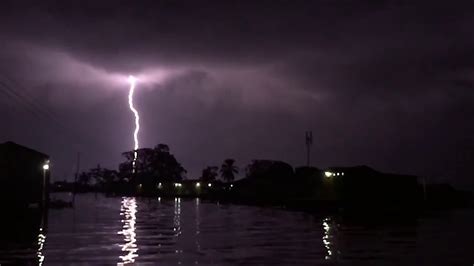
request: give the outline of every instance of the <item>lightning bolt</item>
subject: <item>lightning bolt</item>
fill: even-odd
[[[129,106],[130,109],[133,113],[135,117],[135,128],[133,136],[134,140],[134,156],[132,164],[132,172],[135,173],[136,169],[136,165],[137,155],[138,157],[137,151],[139,147],[138,135],[140,127],[139,120],[139,114],[137,110],[135,108],[133,102],[133,97],[136,85],[136,79],[134,76],[130,75],[128,79],[130,86],[128,98]]]

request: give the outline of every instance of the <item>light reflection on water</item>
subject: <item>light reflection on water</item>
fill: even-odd
[[[173,224],[174,228],[173,229],[175,233],[174,235],[176,238],[180,236],[181,232],[181,198],[175,198],[174,201],[174,211]],[[177,248],[175,251],[176,254],[181,253],[182,253],[182,249]],[[181,262],[179,261],[178,261],[179,263]]]
[[[200,210],[199,212],[200,206],[200,200],[201,199],[197,198],[195,200],[195,214],[196,212],[195,219],[195,233],[196,237],[195,239],[196,251],[200,253],[201,249],[199,241],[200,227]]]
[[[323,231],[323,235],[322,240],[324,248],[325,246],[326,252],[325,259],[328,260],[337,260],[337,257],[341,255],[342,256],[341,252],[337,249],[337,246],[338,226],[333,217],[328,216],[328,217],[323,218],[322,223]]]
[[[10,238],[0,237],[0,264],[42,264],[46,265],[83,264],[118,264],[209,265],[354,265],[472,265],[472,256],[461,243],[469,243],[473,231],[474,215],[472,211],[456,212],[433,218],[407,218],[395,223],[354,222],[338,216],[314,215],[268,208],[210,203],[198,199],[162,198],[109,198],[99,195],[77,195],[75,209],[50,210],[46,224],[36,227],[31,238],[31,247],[20,241],[15,232],[20,236],[25,228],[9,228]],[[450,230],[441,230],[446,224],[451,224]],[[452,243],[448,250],[443,243]]]
[[[45,257],[43,253],[43,250],[46,239],[46,236],[43,231],[43,230],[42,226],[39,231],[38,238],[38,248],[37,252],[38,260],[38,265],[42,266],[45,258]]]
[[[135,197],[124,197],[122,200],[122,206],[121,204],[120,215],[124,218],[120,221],[123,223],[123,229],[117,233],[124,236],[124,244],[120,244],[121,249],[126,252],[126,255],[120,255],[121,262],[126,263],[133,263],[138,256],[138,248],[136,236],[136,223],[137,217],[136,218],[137,209],[137,205]]]
[[[332,237],[330,233],[331,229],[330,223],[331,221],[329,217],[328,218],[324,218],[323,223],[323,228],[324,232],[323,241],[324,247],[326,248],[327,254],[325,257],[325,259],[330,259],[333,254],[333,251],[331,245],[332,245],[331,242]]]
[[[181,216],[181,198],[174,198],[174,212],[173,223],[174,227],[173,229],[175,232],[175,236],[179,236],[181,232],[180,222]]]

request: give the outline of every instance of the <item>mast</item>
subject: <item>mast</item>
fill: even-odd
[[[79,173],[80,165],[80,154],[78,151],[77,156],[76,167],[76,171],[74,179],[73,197],[72,203],[74,207],[75,202],[76,188]]]
[[[306,163],[307,167],[310,167],[310,160],[311,146],[313,142],[313,140],[312,131],[307,131],[305,132],[306,148]]]

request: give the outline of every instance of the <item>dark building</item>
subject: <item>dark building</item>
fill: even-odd
[[[268,179],[272,181],[272,182],[276,180],[282,180],[287,181],[294,175],[293,167],[287,163],[281,161],[269,160],[253,160],[251,164],[247,167],[246,172],[247,177],[257,179]]]
[[[246,169],[246,178],[239,180],[235,182],[235,189],[232,190],[235,198],[257,201],[280,201],[294,196],[295,189],[292,184],[294,173],[293,167],[285,162],[272,160],[253,160],[251,164]]]
[[[49,182],[49,156],[45,154],[10,141],[0,144],[0,198],[2,203],[6,203],[7,207],[24,207],[41,206],[41,202],[46,202],[48,194],[47,190]]]
[[[331,167],[325,170],[322,174],[323,181],[322,184],[322,191],[328,192],[324,196],[330,199],[335,199],[349,201],[375,202],[380,201],[384,202],[388,201],[400,203],[405,202],[412,202],[419,198],[419,185],[416,176],[391,174],[383,173],[366,166],[357,166],[353,167]]]

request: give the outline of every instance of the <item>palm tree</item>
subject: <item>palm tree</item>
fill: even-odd
[[[235,161],[234,159],[226,159],[222,165],[220,170],[221,174],[221,176],[224,180],[228,182],[232,182],[234,179],[234,174],[238,174],[238,170],[237,166],[234,165]]]
[[[200,179],[204,182],[211,182],[215,181],[217,176],[218,176],[218,172],[219,168],[216,166],[207,166],[206,168],[202,170],[202,175]]]

